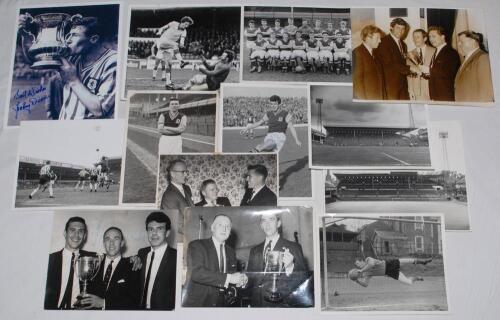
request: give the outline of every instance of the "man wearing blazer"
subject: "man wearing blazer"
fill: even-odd
[[[227,215],[216,215],[211,226],[212,237],[207,239],[200,239],[189,242],[187,253],[187,279],[182,304],[185,307],[224,307],[230,305],[229,298],[229,292],[245,285],[248,279],[245,275],[237,272],[237,262],[234,249],[227,245],[226,241],[231,233],[231,220]]]
[[[247,168],[248,172],[247,175],[247,182],[248,186],[241,202],[240,206],[277,206],[277,198],[275,193],[268,188],[266,184],[266,180],[268,175],[268,171],[266,167],[260,164],[250,165]]]
[[[116,227],[110,227],[103,233],[103,241],[105,252],[105,256],[96,275],[89,285],[88,294],[81,298],[80,304],[83,309],[122,310],[130,310],[139,309],[139,271],[133,271],[132,264],[129,259],[123,257],[121,252],[125,244],[122,230]]]
[[[191,188],[186,184],[187,168],[186,164],[183,160],[177,159],[170,162],[167,171],[167,177],[168,185],[162,197],[161,204],[161,209],[177,209],[182,214],[184,208],[194,206],[192,199],[192,195]]]
[[[459,69],[455,78],[455,101],[460,102],[493,102],[493,90],[490,65],[489,55],[481,49],[480,45],[482,42],[482,35],[472,31],[463,31],[458,34],[458,47],[465,57]]]
[[[419,66],[419,65],[430,66],[433,55],[436,50],[434,47],[427,45],[428,37],[427,32],[422,29],[417,29],[413,31],[413,41],[416,47],[408,53],[408,62],[410,65]],[[430,101],[428,77],[424,74],[420,75],[414,74],[408,75],[408,83],[410,98],[411,100],[426,101]]]
[[[168,236],[170,235],[171,222],[167,215],[160,211],[155,211],[148,215],[146,222],[146,228],[148,240],[151,246],[143,248],[138,251],[138,255],[141,260],[142,264],[140,275],[140,305],[141,309],[152,310],[173,310],[175,306],[176,266],[176,262],[177,250],[170,247],[167,243]]]
[[[390,33],[382,38],[379,46],[375,51],[374,49],[375,54],[382,63],[387,100],[409,100],[407,77],[411,72],[418,73],[420,72],[418,68],[413,66],[406,65],[407,45],[403,40],[405,35],[406,29],[408,25],[406,21],[400,18],[394,18],[390,24]]]
[[[437,27],[433,26],[428,29],[429,41],[436,49],[436,51],[431,62],[430,67],[420,66],[422,72],[430,74],[429,83],[429,89],[430,99],[436,101],[455,101],[454,92],[454,82],[456,74],[460,65],[460,59],[456,50],[446,43],[444,31],[443,27]]]
[[[81,248],[86,240],[87,230],[86,222],[83,218],[75,216],[68,219],[66,223],[64,231],[65,245],[62,250],[50,254],[48,266],[44,306],[45,309],[74,309],[74,306],[77,301],[77,297],[80,293],[80,289],[81,285],[76,273],[77,261],[78,257],[84,256],[95,255],[95,253],[82,250]]]
[[[373,52],[379,45],[381,41],[380,39],[383,32],[377,26],[369,25],[363,28],[361,32],[362,44],[357,47],[353,50],[354,69],[353,72],[353,95],[354,99],[379,100],[383,100],[385,95],[384,81],[384,77],[381,63],[380,62]]]
[[[267,260],[267,253],[271,251],[280,251],[283,255],[283,265],[279,267],[284,271],[278,278],[277,284],[279,292],[286,304],[287,297],[295,291],[307,278],[306,264],[304,259],[301,245],[297,243],[285,239],[280,235],[279,230],[282,224],[281,216],[274,213],[261,215],[260,220],[260,227],[265,235],[265,240],[251,249],[247,267],[248,287],[251,292],[251,307],[279,307],[281,303],[274,303],[266,300],[266,296],[273,283],[272,275],[263,273],[276,270],[269,270],[269,264]]]

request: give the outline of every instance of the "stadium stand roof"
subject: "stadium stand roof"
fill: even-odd
[[[375,235],[376,235],[383,239],[394,240],[407,240],[408,238],[407,236],[401,233],[393,231],[389,231],[375,230]]]
[[[48,160],[51,162],[51,166],[60,167],[70,168],[75,169],[82,169],[86,167],[84,166],[59,162],[50,159],[41,159],[30,157],[24,156],[20,156],[19,161],[22,162],[29,163],[37,165],[42,165]]]

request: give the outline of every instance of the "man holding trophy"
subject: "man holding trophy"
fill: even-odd
[[[261,243],[251,249],[247,269],[247,274],[249,278],[248,288],[251,290],[251,307],[281,307],[286,304],[286,298],[298,288],[306,279],[306,267],[301,245],[297,243],[284,239],[280,234],[279,229],[282,223],[280,215],[272,213],[273,214],[263,214],[260,218],[260,227],[265,235],[265,240]]]
[[[409,51],[407,57],[408,65],[417,67],[421,66],[425,66],[429,67],[433,56],[437,49],[428,45],[428,35],[426,31],[422,29],[415,29],[412,34],[415,47],[413,50]],[[408,75],[408,87],[411,100],[415,100],[426,101],[430,100],[429,89],[429,74],[427,73],[418,74],[413,72]]]

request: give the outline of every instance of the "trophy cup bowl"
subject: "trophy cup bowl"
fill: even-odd
[[[67,56],[69,52],[65,38],[71,22],[70,15],[63,13],[46,13],[32,17],[27,13],[27,26],[30,27],[26,31],[32,38],[33,41],[26,53],[27,57],[32,61],[31,68],[36,69],[57,69],[62,65],[61,61],[61,57]]]
[[[272,274],[273,279],[271,288],[268,291],[264,298],[267,302],[276,303],[282,302],[283,298],[277,287],[278,276],[282,273],[283,269],[283,252],[279,251],[267,251],[265,255],[265,264],[264,273]]]
[[[87,287],[88,281],[92,280],[96,275],[99,269],[101,261],[100,257],[96,255],[91,256],[85,256],[77,258],[77,265],[76,267],[77,275],[80,280],[83,283],[81,295],[83,298],[87,293]]]

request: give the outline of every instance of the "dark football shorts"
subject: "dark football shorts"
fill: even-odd
[[[50,176],[48,175],[41,175],[39,180],[39,184],[42,185],[44,185],[50,181]]]
[[[390,260],[386,260],[386,267],[385,274],[390,277],[396,279],[397,281],[399,277],[400,267],[400,263],[398,259],[392,259]]]
[[[98,178],[98,176],[96,175],[91,175],[90,177],[90,181],[93,182],[97,182]]]

